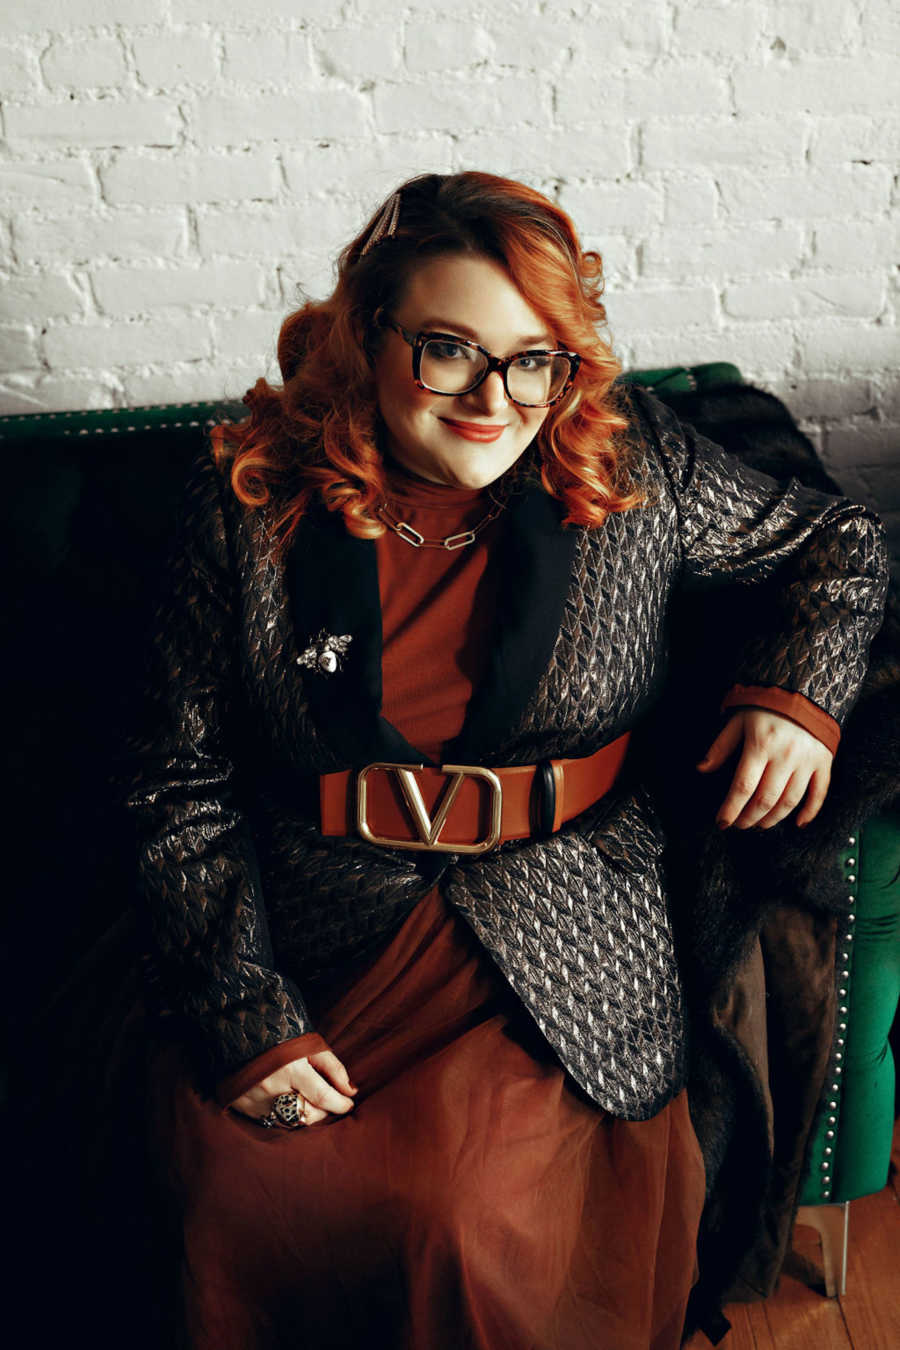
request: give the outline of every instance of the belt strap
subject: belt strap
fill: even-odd
[[[421,766],[376,762],[361,769],[323,775],[320,779],[321,832],[325,836],[344,836],[356,833],[374,843],[395,848],[437,852],[479,853],[507,841],[552,833],[597,802],[612,787],[624,760],[631,733],[627,732],[588,757],[548,760],[535,765],[488,768],[470,765]]]

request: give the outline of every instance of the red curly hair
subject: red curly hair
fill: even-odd
[[[612,387],[622,368],[597,330],[605,321],[601,255],[582,250],[569,216],[538,192],[516,181],[472,170],[450,175],[427,174],[410,179],[399,190],[399,214],[394,232],[365,250],[383,206],[338,257],[338,280],[332,296],[321,302],[309,301],[284,321],[277,346],[283,386],[277,389],[261,378],[243,398],[251,413],[242,423],[218,425],[212,432],[213,454],[220,467],[230,462],[230,480],[235,494],[248,508],[266,505],[277,487],[282,507],[273,525],[280,547],[287,548],[299,521],[317,495],[329,510],[342,512],[347,530],[356,537],[375,538],[386,529],[375,512],[386,496],[374,375],[374,358],[383,334],[372,322],[378,309],[393,310],[414,267],[441,254],[479,254],[502,264],[526,301],[546,320],[562,345],[583,358],[573,386],[550,410],[535,439],[542,483],[566,508],[565,522],[599,528],[609,513],[627,510],[647,500],[625,477],[627,423]]]

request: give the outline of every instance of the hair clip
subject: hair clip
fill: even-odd
[[[360,256],[364,255],[384,238],[389,238],[394,235],[398,222],[401,198],[399,191],[395,191],[385,204],[366,242],[360,251]]]

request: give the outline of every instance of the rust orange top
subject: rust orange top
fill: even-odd
[[[494,546],[505,523],[503,512],[478,533],[473,543],[455,550],[413,546],[390,529],[376,541],[383,630],[383,715],[416,747],[440,762],[442,746],[460,734],[470,697],[484,670],[498,598],[498,569],[490,564]],[[428,540],[442,539],[476,526],[495,506],[486,490],[457,489],[431,483],[395,469],[389,479],[388,505],[392,519],[405,522]]]

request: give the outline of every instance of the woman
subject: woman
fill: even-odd
[[[334,296],[287,319],[278,346],[285,387],[255,386],[247,424],[221,428],[193,479],[156,644],[156,717],[128,801],[140,827],[142,914],[162,1040],[155,1073],[156,1137],[184,1233],[184,1307],[192,1346],[382,1346],[667,1348],[679,1344],[696,1267],[695,1240],[704,1200],[704,1165],[687,1110],[685,1001],[667,901],[663,830],[628,739],[645,724],[664,687],[669,600],[683,588],[783,580],[783,612],[749,649],[721,706],[729,714],[697,768],[708,773],[738,758],[717,814],[722,829],[809,823],[823,805],[834,751],[881,617],[886,580],[883,529],[863,507],[751,472],[616,380],[620,370],[601,336],[600,257],[582,251],[569,218],[538,193],[506,179],[469,172],[406,182],[342,254]]]

